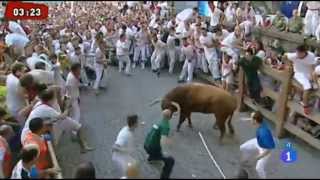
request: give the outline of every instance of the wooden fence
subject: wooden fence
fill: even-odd
[[[246,105],[254,110],[259,110],[263,115],[265,117],[270,120],[275,124],[276,128],[276,133],[279,138],[282,138],[285,134],[285,132],[289,132],[304,140],[309,144],[318,149],[320,149],[320,140],[315,138],[310,134],[301,129],[295,124],[293,122],[297,114],[306,118],[320,125],[320,112],[313,112],[309,115],[305,115],[302,106],[297,102],[293,100],[289,100],[290,93],[293,87],[300,89],[302,88],[292,77],[293,72],[291,68],[287,67],[286,69],[280,71],[272,68],[268,65],[263,64],[260,70],[260,73],[281,83],[279,91],[275,91],[269,87],[263,86],[263,94],[269,97],[274,100],[276,108],[275,112],[270,111],[259,105],[253,103],[253,101],[247,96],[246,89],[247,91],[244,72],[240,68],[239,81],[239,94],[238,99],[240,111]],[[314,91],[312,95],[320,98],[320,91]]]

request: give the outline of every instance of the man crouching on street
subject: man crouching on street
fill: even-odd
[[[172,116],[172,112],[168,109],[166,109],[162,112],[163,118],[160,123],[156,124],[153,125],[152,128],[149,132],[145,140],[144,147],[145,150],[149,156],[148,159],[149,162],[154,161],[162,161],[164,162],[164,166],[161,173],[161,179],[169,179],[171,173],[174,165],[174,161],[173,157],[165,157],[162,152],[162,146],[168,144],[170,144],[170,140],[168,137],[170,130],[170,126],[169,121]]]

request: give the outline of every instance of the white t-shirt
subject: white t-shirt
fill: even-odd
[[[147,33],[142,31],[141,29],[140,31],[135,34],[136,44],[138,46],[146,45],[148,42],[148,38]]]
[[[256,54],[256,56],[262,58],[260,59],[265,59],[266,55],[265,51],[263,50],[259,50]]]
[[[19,23],[13,21],[9,21],[9,25],[8,26],[9,30],[13,33],[17,33],[22,35],[26,37],[27,37],[27,35],[24,30]]]
[[[236,9],[231,7],[233,6],[231,4],[225,9],[224,13],[226,18],[226,21],[230,23],[234,23],[236,19]]]
[[[22,92],[22,88],[20,85],[19,79],[15,76],[12,74],[10,74],[7,76],[6,83],[7,92],[6,97],[6,104],[10,113],[18,113],[17,111],[21,110],[26,104],[25,104],[26,102]],[[14,115],[18,115],[16,114],[11,114]]]
[[[25,123],[24,127],[22,131],[21,138],[21,142],[23,142],[27,133],[30,131],[29,128],[30,121],[35,118],[55,118],[59,116],[60,114],[57,110],[52,107],[42,103],[40,100],[39,102],[37,102],[33,108],[33,109],[29,115]]]
[[[27,61],[28,68],[32,69],[31,70],[35,69],[35,67],[36,63],[41,62],[45,63],[46,67],[46,70],[51,70],[52,68],[52,64],[50,64],[46,61],[40,58],[37,54],[38,53],[33,53],[31,57],[27,58],[26,63]]]
[[[80,57],[78,55],[77,56],[75,52],[72,52],[70,55],[70,62],[73,63],[80,63]]]
[[[182,55],[187,59],[184,60],[193,60],[197,57],[196,56],[195,50],[192,45],[189,45],[185,47],[183,46],[182,45],[181,51]]]
[[[123,42],[122,43],[119,39],[116,44],[116,53],[118,56],[125,55],[129,55],[129,45],[128,41]]]
[[[200,42],[204,49],[204,53],[207,60],[211,60],[212,57],[216,58],[216,49],[214,48],[210,48],[206,47],[206,43],[208,45],[212,45],[213,43],[213,34],[209,32],[208,31],[207,36],[205,36],[201,35],[199,39]]]
[[[55,83],[54,76],[54,72],[52,71],[47,71],[39,69],[34,69],[27,73],[30,74],[31,74],[36,81],[42,84],[46,84],[48,85],[53,84]]]
[[[210,11],[211,12],[210,17],[210,26],[217,26],[219,23],[221,17],[223,13],[221,10],[216,7],[215,6],[214,12]]]
[[[234,32],[230,33],[221,43],[223,45],[228,47],[229,48],[234,48],[237,43],[238,39],[236,37]]]
[[[5,38],[5,43],[9,46],[14,46],[20,48],[24,48],[30,40],[25,36],[17,33],[9,33],[11,34],[7,34]]]
[[[222,29],[222,34],[223,35],[219,36],[215,33],[213,33],[213,37],[214,39],[220,41],[218,42],[222,42],[222,40],[226,38],[230,33],[225,29]]]
[[[309,78],[309,75],[313,72],[312,65],[315,65],[316,63],[315,55],[311,52],[308,52],[307,56],[305,58],[301,59],[298,58],[296,54],[297,53],[287,53],[287,58],[293,62],[294,72],[297,73],[301,73],[307,75]]]
[[[134,152],[135,146],[133,133],[130,131],[128,126],[124,126],[120,131],[115,142],[115,144],[121,147],[121,149],[125,150],[126,151],[130,154],[133,152]]]
[[[69,72],[67,78],[66,82],[67,90],[67,96],[70,97],[72,98],[70,99],[77,100],[80,96],[79,88],[80,84],[79,78],[78,80],[75,76],[74,76],[72,72]]]
[[[245,35],[247,35],[251,33],[252,31],[253,22],[249,20],[246,20],[244,21],[239,25],[241,29],[244,29]]]
[[[169,35],[167,41],[167,46],[169,50],[174,50],[175,48],[175,41],[176,37],[172,35]]]
[[[12,172],[11,179],[23,179],[22,171],[23,173],[23,171],[26,172],[28,177],[30,178],[30,173],[28,169],[27,171],[27,169],[23,167],[22,160],[18,161],[18,162],[14,168]]]

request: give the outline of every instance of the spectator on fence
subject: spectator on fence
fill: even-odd
[[[253,49],[250,48],[245,51],[245,56],[241,58],[238,64],[243,70],[246,76],[247,84],[250,96],[254,101],[256,103],[260,104],[261,102],[261,96],[260,94],[262,90],[262,87],[259,76],[258,75],[258,71],[261,65],[262,65],[262,61],[259,57],[254,55]]]
[[[312,82],[313,77],[312,73],[314,72],[316,62],[315,57],[315,55],[311,52],[307,50],[306,46],[302,45],[301,45],[296,48],[296,52],[294,53],[287,53],[286,56],[289,61],[290,65],[293,65],[294,74],[294,78],[303,88],[303,95],[301,105],[303,106],[305,115],[306,114],[310,114],[309,95],[313,87]]]
[[[296,33],[302,33],[303,28],[304,24],[303,23],[303,19],[300,17],[297,9],[293,10],[293,16],[289,19],[286,30],[289,32]]]
[[[10,147],[8,143],[14,136],[14,134],[15,134],[11,126],[6,125],[1,125],[0,128],[0,178],[10,178],[13,166],[12,157],[12,153]]]

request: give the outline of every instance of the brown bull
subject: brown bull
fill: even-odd
[[[226,91],[217,87],[211,85],[196,83],[187,84],[178,86],[170,91],[162,98],[161,103],[161,109],[169,109],[173,112],[180,111],[180,119],[177,128],[178,132],[181,126],[187,117],[189,126],[192,128],[191,117],[191,112],[197,112],[209,114],[213,113],[215,115],[216,121],[214,128],[218,127],[221,133],[220,136],[220,141],[221,143],[225,132],[225,123],[229,118],[228,125],[231,134],[234,134],[234,129],[231,123],[232,118],[233,114],[237,107],[237,103],[236,98]],[[155,104],[161,100],[157,98],[151,105]]]

